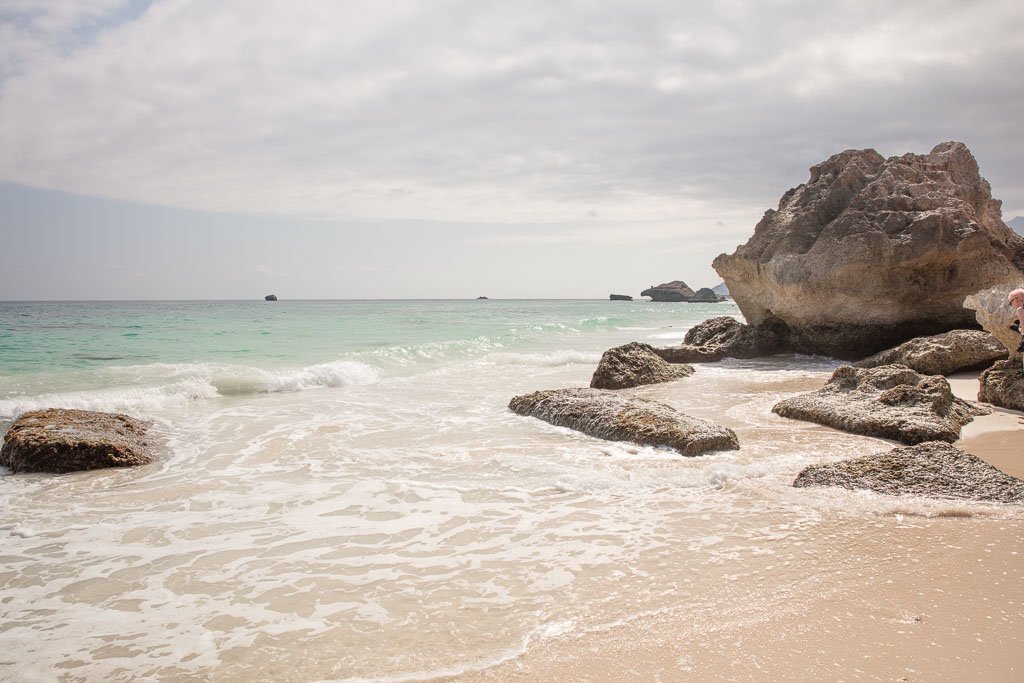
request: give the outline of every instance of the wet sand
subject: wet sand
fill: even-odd
[[[460,681],[624,681],[728,680],[735,681],[1024,681],[1024,651],[1018,645],[1024,629],[1024,583],[1019,576],[1024,563],[1024,532],[1016,519],[1002,517],[995,506],[990,514],[960,515],[956,509],[931,517],[896,512],[866,523],[842,548],[812,547],[805,566],[806,580],[790,584],[784,576],[767,576],[763,582],[749,586],[748,608],[736,603],[731,612],[702,615],[700,609],[649,616],[589,632],[573,633],[532,644],[522,656],[491,669],[463,676]],[[1018,412],[995,408],[992,415],[978,418],[965,429],[956,445],[1013,475],[1024,478],[1024,428]],[[950,377],[955,394],[969,400],[977,400],[977,373]],[[849,533],[851,522],[838,519],[833,524]],[[709,596],[708,607],[723,608]]]

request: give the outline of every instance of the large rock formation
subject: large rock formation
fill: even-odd
[[[1009,503],[1024,503],[1024,481],[1010,476],[976,457],[941,441],[932,441],[851,460],[828,464],[810,466],[801,471],[794,482],[794,487],[833,486],[851,489],[866,489],[889,495],[910,495]]]
[[[591,388],[602,389],[620,389],[675,380],[694,374],[694,367],[684,364],[671,364],[662,359],[649,344],[632,342],[605,351],[593,376],[590,384]]]
[[[965,296],[1009,279],[1024,279],[1024,240],[1001,221],[1000,202],[992,198],[989,183],[980,176],[976,160],[961,142],[940,143],[927,155],[908,154],[886,160],[873,150],[846,150],[811,168],[810,181],[785,193],[777,210],[768,210],[749,241],[731,255],[721,254],[713,263],[749,324],[757,326],[775,320],[789,328],[789,346],[797,351],[857,359],[915,337],[975,326],[973,317],[961,307]]]
[[[808,421],[859,434],[896,440],[911,445],[933,440],[957,441],[961,427],[978,415],[989,414],[991,409],[969,403],[953,396],[948,382],[943,377],[921,375],[904,366],[890,365],[876,368],[863,369],[847,366],[839,367],[821,390],[787,399],[775,405],[772,411],[784,417]]]
[[[141,465],[152,462],[153,457],[146,435],[149,424],[124,415],[90,411],[59,409],[27,412],[16,420],[7,433],[0,454],[0,464],[16,472],[44,472],[61,473],[92,469]]]
[[[689,330],[686,334],[682,345],[678,347],[655,348],[654,352],[670,363],[711,362],[727,357],[738,358],[752,358],[768,355],[780,349],[783,343],[780,333],[769,323],[757,328],[746,325],[729,316],[720,316],[703,321]]]
[[[678,302],[689,301],[695,292],[682,281],[673,281],[646,289],[641,292],[641,296],[650,296],[654,302]]]
[[[987,332],[976,330],[954,330],[943,334],[913,339],[892,349],[885,350],[854,364],[856,367],[867,368],[893,364],[904,365],[921,374],[936,375],[948,375],[958,371],[987,368],[996,361],[1007,358],[1007,350],[997,339]]]
[[[560,389],[535,392],[531,394],[513,397],[509,405],[510,409],[519,414],[538,418],[555,425],[571,428],[597,438],[618,441],[626,441],[644,445],[672,447],[688,457],[709,451],[739,449],[738,441],[734,431],[698,418],[687,416],[662,403],[638,398],[629,398],[615,392],[596,389]]]
[[[702,288],[697,290],[689,300],[692,303],[715,303],[721,301],[722,297],[717,294],[710,288]]]

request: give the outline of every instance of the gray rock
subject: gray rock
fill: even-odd
[[[654,302],[678,302],[689,301],[695,292],[682,281],[673,281],[649,288],[641,292],[641,296],[650,296]]]
[[[610,294],[608,298],[612,301],[633,301],[633,297],[629,295],[615,294]]]
[[[149,464],[153,459],[151,448],[146,437],[148,423],[120,414],[64,409],[49,409],[25,413],[17,419],[6,434],[0,454],[0,464],[16,472],[42,472],[61,473],[110,467],[122,467]]]
[[[957,441],[961,428],[976,416],[991,413],[990,409],[969,403],[953,396],[947,381],[943,377],[921,375],[904,366],[890,365],[872,368],[839,367],[821,390],[787,399],[775,405],[772,411],[781,416],[813,422],[857,434],[892,439],[911,445],[933,440]]]
[[[978,400],[1012,410],[1024,411],[1024,369],[1019,357],[1008,360],[998,362],[981,374]]]
[[[542,391],[514,397],[509,404],[510,409],[521,415],[532,416],[558,426],[567,427],[597,438],[616,441],[627,441],[643,445],[671,447],[688,457],[710,451],[739,449],[738,440],[733,431],[701,419],[688,416],[664,404],[644,399],[627,397],[615,392],[597,389],[561,389]]]
[[[682,364],[671,364],[662,359],[651,346],[636,341],[605,351],[593,376],[590,384],[591,388],[604,389],[620,389],[675,380],[694,374],[693,366]]]
[[[941,441],[932,441],[860,458],[829,464],[810,466],[801,471],[794,482],[794,487],[832,486],[850,489],[866,489],[889,495],[911,495],[990,502],[1013,503],[1024,503],[1024,481],[1010,476],[980,459]]]
[[[1007,358],[1007,350],[997,339],[987,332],[976,330],[954,330],[947,333],[914,339],[855,363],[855,367],[868,368],[894,364],[904,365],[921,374],[934,375],[947,375],[960,371],[986,368],[996,361]]]
[[[729,316],[721,316],[706,320],[690,329],[684,337],[684,342],[680,347],[657,348],[653,351],[670,363],[713,362],[726,357],[746,359],[769,355],[782,349],[782,337],[770,324],[757,328],[746,325]]]
[[[756,327],[773,320],[788,329],[787,346],[798,352],[858,359],[917,337],[974,326],[973,316],[961,307],[965,296],[1008,280],[1024,280],[1024,240],[1001,221],[1000,202],[992,198],[991,189],[966,146],[956,141],[939,144],[927,155],[910,154],[885,159],[873,150],[847,150],[811,168],[810,181],[785,193],[777,210],[768,210],[749,241],[731,255],[721,254],[713,263],[749,324]]]
[[[697,290],[689,300],[692,303],[715,303],[721,301],[722,297],[717,294],[710,288],[702,288]]]

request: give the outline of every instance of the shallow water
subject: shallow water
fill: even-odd
[[[806,464],[890,448],[889,443],[777,418],[770,409],[780,398],[821,386],[836,364],[823,358],[785,357],[702,365],[691,378],[635,392],[736,429],[742,449],[687,459],[672,451],[601,441],[507,411],[509,397],[536,389],[586,385],[602,350],[630,340],[676,344],[691,325],[711,315],[739,315],[735,306],[574,301],[369,302],[0,304],[0,421],[27,410],[52,405],[123,411],[153,420],[163,455],[148,467],[61,475],[0,475],[0,673],[16,679],[242,679],[256,671],[275,680],[420,680],[487,668],[554,637],[603,629],[665,611],[692,613],[694,628],[715,629],[759,611],[781,609],[818,559],[859,540],[871,525],[900,515],[1018,521],[1018,509],[791,488],[793,476]]]

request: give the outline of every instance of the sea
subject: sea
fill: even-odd
[[[853,550],[866,536],[973,517],[1017,524],[1022,515],[993,506],[879,496],[873,493],[791,487],[797,472],[810,464],[886,450],[894,444],[777,417],[770,410],[778,400],[820,387],[839,363],[826,358],[787,355],[698,365],[690,378],[626,391],[732,428],[742,448],[687,458],[672,450],[605,441],[510,412],[511,397],[541,389],[587,386],[604,349],[632,341],[674,346],[693,325],[714,316],[743,317],[732,302],[700,304],[577,300],[0,302],[0,430],[25,411],[58,407],[121,412],[151,421],[158,459],[148,466],[57,475],[0,473],[0,680],[420,681],[458,677],[512,662],[535,646],[669,615],[686,625],[681,639],[800,607],[801,595],[841,590],[838,574],[856,577],[873,560]]]

